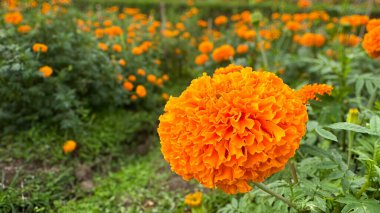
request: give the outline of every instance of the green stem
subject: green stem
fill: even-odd
[[[297,208],[295,204],[294,204],[290,201],[284,197],[278,194],[270,189],[265,185],[262,183],[252,183],[256,186],[262,190],[273,196],[278,199],[284,202],[289,206],[297,210]]]
[[[347,163],[347,167],[349,168],[351,160],[352,152],[352,147],[354,135],[354,133],[350,131],[348,131],[348,154]]]
[[[264,70],[268,70],[269,68],[267,59],[264,48],[264,42],[261,41],[263,41],[261,37],[259,27],[255,28],[257,29],[257,35],[258,43],[261,54],[263,60],[264,66]]]
[[[291,174],[293,179],[293,183],[296,184],[299,182],[296,169],[294,162],[291,160],[289,162],[289,166]]]

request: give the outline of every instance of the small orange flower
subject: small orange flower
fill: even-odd
[[[222,15],[223,16],[219,16],[215,18],[214,22],[216,26],[219,26],[227,23],[228,19],[227,17]]]
[[[125,65],[126,67],[126,61],[124,59],[120,59],[118,62],[120,66],[124,67]]]
[[[41,74],[42,72],[42,75],[46,78],[51,76],[53,72],[53,69],[49,66],[44,66],[40,68],[39,71]]]
[[[63,150],[65,154],[73,152],[76,148],[77,147],[77,143],[76,142],[72,140],[69,140],[65,142],[62,148],[63,148]]]
[[[4,19],[6,23],[14,25],[17,25],[21,23],[23,19],[23,17],[21,13],[19,12],[10,12],[12,13],[7,13],[4,15]]]
[[[105,43],[101,42],[99,43],[98,44],[98,48],[102,50],[103,51],[107,51],[108,49],[108,45]]]
[[[298,0],[298,4],[297,2],[298,7],[302,9],[310,7],[312,3],[310,0]]]
[[[222,45],[214,50],[212,55],[214,60],[214,61],[218,62],[230,60],[234,55],[235,53],[234,48],[230,45]]]
[[[200,54],[202,55],[198,55],[195,59],[195,63],[198,65],[202,65],[205,64],[208,60],[209,59],[208,55],[204,54]]]
[[[243,54],[247,52],[248,52],[249,48],[248,45],[244,44],[240,44],[239,46],[238,44],[237,50],[238,54]]]
[[[130,82],[135,82],[136,80],[136,76],[132,75],[130,75],[129,74],[128,79]]]
[[[113,51],[117,52],[121,52],[122,50],[122,49],[121,45],[117,44],[114,44],[112,47]]]
[[[169,75],[165,74],[162,76],[162,78],[164,81],[168,81],[169,79]]]
[[[135,55],[141,55],[143,52],[142,48],[138,47],[134,47],[132,50],[132,54]]]
[[[131,97],[130,97],[132,101],[134,101],[138,99],[139,98],[135,95],[131,95]]]
[[[138,69],[137,72],[137,74],[141,76],[145,76],[146,75],[146,71],[142,69]]]
[[[140,85],[139,84],[136,88],[136,93],[139,97],[144,98],[146,96],[147,92],[144,86]]]
[[[206,28],[208,25],[207,21],[203,20],[198,20],[197,24],[198,22],[198,26],[203,27],[201,28]]]
[[[286,28],[291,31],[298,31],[301,27],[300,23],[295,21],[290,21],[286,23]]]
[[[154,84],[155,83],[157,78],[156,77],[156,76],[152,74],[148,74],[147,77],[147,81]]]
[[[33,29],[28,25],[22,25],[18,27],[18,32],[24,34],[28,33]]]
[[[319,47],[323,46],[325,42],[325,38],[324,36],[320,34],[307,33],[303,35],[300,40],[300,44],[306,47]]]
[[[329,85],[323,84],[315,84],[311,85],[307,85],[303,86],[300,90],[297,91],[298,96],[301,98],[303,103],[305,104],[310,100],[318,100],[318,96],[317,98],[316,95],[322,95],[326,94],[331,95],[331,91],[333,90],[333,87]]]
[[[357,46],[360,42],[361,39],[357,36],[353,34],[341,34],[340,36],[339,34],[339,39],[340,43],[346,46],[350,46],[352,47]]]
[[[206,54],[211,52],[213,48],[213,43],[212,43],[208,41],[206,41],[202,42],[199,46],[198,49],[201,53],[205,53]]]
[[[123,84],[123,88],[126,90],[131,91],[133,88],[134,87],[132,83],[128,81],[125,81]]]
[[[373,58],[377,58],[380,57],[380,26],[377,27],[373,29],[364,36],[364,41],[363,39],[362,45],[365,50],[369,56]]]
[[[34,44],[32,48],[34,52],[40,52],[44,53],[47,52],[48,48],[45,44],[37,43],[35,44]]]
[[[191,207],[195,207],[200,206],[202,202],[202,198],[203,196],[202,192],[194,192],[196,193],[186,195],[185,200],[185,204]]]
[[[168,100],[169,99],[169,95],[166,93],[162,93],[161,97],[165,100]]]

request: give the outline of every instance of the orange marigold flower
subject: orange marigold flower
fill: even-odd
[[[195,59],[195,63],[198,65],[202,65],[205,64],[208,60],[209,59],[208,55],[204,54],[200,54],[202,55],[198,55]]]
[[[136,76],[132,75],[129,75],[128,78],[129,81],[134,82],[137,80]]]
[[[119,65],[124,67],[126,65],[126,61],[123,59],[121,59],[118,61]]]
[[[367,31],[369,32],[376,28],[376,27],[380,26],[380,19],[371,19],[366,26]]]
[[[252,71],[250,67],[243,68],[232,65],[226,68],[226,72],[219,71],[211,77],[205,74],[201,77],[192,81],[189,87],[178,97],[171,97],[165,107],[165,113],[159,117],[160,123],[158,129],[163,156],[170,164],[172,170],[187,180],[194,178],[206,187],[211,188],[217,187],[230,194],[250,191],[251,187],[248,182],[262,182],[268,177],[284,168],[286,163],[295,153],[306,130],[306,123],[308,119],[307,109],[298,94],[273,73]]]
[[[132,83],[128,81],[125,81],[123,84],[123,88],[126,90],[131,91],[133,88],[134,87]]]
[[[9,24],[16,25],[21,23],[23,19],[23,17],[21,13],[19,12],[9,12],[11,13],[6,13],[4,16],[4,21]]]
[[[353,34],[341,34],[340,36],[339,34],[339,39],[340,43],[346,46],[350,46],[352,47],[358,45],[361,39],[357,36]]]
[[[114,44],[112,47],[113,51],[117,52],[121,52],[122,50],[122,49],[121,45],[117,44]]]
[[[373,58],[377,58],[380,57],[380,26],[377,27],[369,32],[364,36],[364,41],[363,39],[362,45],[365,50],[369,56]]]
[[[18,32],[24,34],[28,33],[33,29],[28,25],[22,25],[18,27]]]
[[[243,54],[247,52],[248,52],[249,48],[248,45],[244,44],[240,44],[239,46],[238,44],[237,50],[238,54]]]
[[[44,53],[47,52],[48,48],[49,47],[44,44],[38,43],[37,43],[35,44],[34,44],[32,48],[34,52],[40,52]]]
[[[135,55],[141,55],[143,52],[142,48],[138,47],[134,47],[132,50],[132,54]]]
[[[132,101],[134,101],[138,99],[139,98],[135,95],[131,95],[131,97],[130,97]]]
[[[197,24],[198,22],[198,26],[203,27],[204,28],[208,26],[208,25],[207,21],[203,20],[198,20]]]
[[[161,97],[165,100],[168,100],[169,99],[169,95],[166,93],[162,93]]]
[[[302,8],[302,9],[310,7],[312,3],[310,0],[298,0],[297,6],[300,8]]]
[[[333,90],[333,87],[329,85],[323,84],[314,84],[312,85],[307,85],[303,86],[300,90],[297,91],[298,96],[301,98],[303,103],[305,104],[310,100],[318,100],[318,97],[315,95],[322,95],[326,94],[331,95],[331,91]]]
[[[39,67],[39,72],[43,74],[42,75],[46,78],[51,76],[53,72],[53,69],[49,66],[44,66],[40,68]]]
[[[137,72],[137,74],[141,76],[145,76],[146,72],[146,71],[142,69],[138,69]]]
[[[162,78],[164,81],[168,81],[170,79],[169,76],[170,75],[164,74],[162,77]]]
[[[76,142],[72,140],[69,140],[65,142],[62,148],[65,154],[73,152],[76,148],[77,147],[77,143]]]
[[[219,26],[224,24],[227,23],[228,19],[226,16],[222,15],[223,16],[219,16],[215,18],[214,22],[216,26]]]
[[[136,88],[136,94],[140,97],[142,98],[146,96],[147,92],[144,86],[140,85],[139,84]]]
[[[212,55],[214,60],[214,61],[218,62],[230,60],[234,55],[235,53],[234,48],[230,45],[222,45],[214,50]]]
[[[203,42],[199,45],[198,50],[202,53],[210,53],[212,51],[213,47],[213,43],[212,43],[208,41],[205,41]]]
[[[325,38],[324,36],[320,34],[306,33],[300,39],[300,44],[306,47],[321,47],[325,42]]]
[[[102,50],[103,51],[107,51],[108,49],[108,45],[105,43],[101,42],[99,43],[98,44],[98,48]]]
[[[185,200],[185,204],[191,207],[195,207],[200,206],[202,202],[202,198],[203,196],[202,192],[197,192],[190,194],[186,195]]]
[[[291,31],[296,31],[300,29],[301,28],[301,24],[298,22],[294,21],[290,21],[286,23],[286,28],[290,30]]]
[[[157,78],[156,77],[156,76],[152,74],[148,74],[147,77],[147,81],[154,84],[155,83]]]

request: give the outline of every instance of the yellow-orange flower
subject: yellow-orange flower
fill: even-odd
[[[65,142],[62,148],[65,154],[73,152],[76,148],[77,147],[77,143],[76,142],[72,140],[69,140]]]
[[[98,48],[102,50],[103,51],[107,51],[108,49],[108,45],[105,43],[101,42],[99,43],[98,44]]]
[[[161,97],[165,100],[168,100],[169,99],[169,95],[166,93],[162,93]]]
[[[319,34],[307,33],[303,35],[300,40],[300,44],[307,47],[320,47],[324,45],[326,39],[325,38],[322,34]]]
[[[227,23],[228,19],[227,17],[222,15],[223,16],[219,16],[215,18],[214,22],[216,26],[219,26],[224,24]]]
[[[155,83],[157,79],[155,75],[151,74],[148,74],[147,77],[147,81],[154,84]]]
[[[208,41],[205,41],[203,42],[199,45],[198,50],[202,53],[210,53],[212,51],[213,47],[213,43],[212,43]]]
[[[164,74],[162,77],[162,78],[164,81],[168,81],[170,79],[169,76],[170,75]]]
[[[4,16],[4,21],[9,24],[16,25],[22,22],[23,18],[22,14],[19,12],[9,12],[11,13],[6,13]]]
[[[237,50],[238,54],[243,54],[247,52],[248,52],[249,48],[248,45],[244,44],[240,44],[239,46],[238,44]]]
[[[40,52],[44,53],[47,52],[48,48],[49,47],[44,44],[38,43],[37,43],[35,44],[34,44],[32,48],[34,52]]]
[[[53,72],[53,69],[49,66],[44,66],[40,68],[39,67],[39,72],[43,74],[42,75],[46,78],[51,76]]]
[[[130,75],[129,74],[128,79],[130,82],[135,82],[137,80],[136,76],[132,75]]]
[[[137,74],[141,76],[145,76],[146,72],[146,71],[142,69],[138,69],[137,72]]]
[[[368,32],[369,32],[376,28],[376,27],[380,26],[380,19],[372,19],[367,23],[366,28]]]
[[[117,44],[114,44],[112,47],[113,51],[117,52],[121,52],[122,50],[122,49],[121,45]]]
[[[33,29],[28,25],[22,25],[18,27],[18,32],[24,34],[28,33]]]
[[[191,207],[195,207],[200,206],[202,202],[202,198],[203,196],[202,192],[197,192],[190,194],[186,195],[185,200],[185,204]]]
[[[222,45],[214,50],[212,55],[214,60],[214,61],[218,62],[230,60],[234,55],[235,53],[234,48],[230,45]]]
[[[123,88],[126,90],[131,91],[133,88],[134,87],[132,83],[128,81],[125,81],[123,84]]]
[[[136,94],[140,97],[142,98],[146,96],[147,92],[144,86],[140,85],[139,84],[136,88]]]
[[[291,31],[295,31],[299,30],[301,26],[299,22],[294,21],[290,21],[286,23],[286,28],[290,30]]]
[[[353,34],[341,34],[340,36],[339,34],[339,39],[340,43],[346,46],[350,46],[352,47],[358,45],[361,39],[357,36]]]
[[[118,61],[119,65],[124,67],[126,65],[126,61],[123,59],[121,59]]]
[[[307,85],[303,86],[300,90],[297,91],[298,96],[302,99],[302,102],[306,104],[308,101],[309,100],[318,100],[318,97],[315,95],[322,95],[326,94],[331,95],[331,91],[333,90],[333,87],[329,85],[323,84],[315,84],[311,85]]]
[[[132,101],[134,101],[138,99],[139,98],[135,95],[131,95],[131,97],[130,97]]]
[[[198,55],[195,59],[195,63],[198,65],[202,65],[205,64],[208,60],[209,59],[208,55],[204,54],[200,54],[202,55]]]
[[[302,8],[307,8],[311,6],[312,2],[309,0],[298,0],[297,6],[299,6],[297,7],[304,9]]]
[[[373,58],[376,58],[380,57],[380,26],[377,27],[369,32],[364,36],[364,39],[362,45],[365,50],[369,56]]]
[[[132,54],[135,55],[141,55],[143,52],[142,48],[138,47],[134,47],[132,50]]]
[[[159,117],[160,122],[158,130],[162,152],[166,161],[171,165],[171,169],[186,180],[195,179],[208,188],[218,187],[227,193],[247,192],[251,190],[250,181],[261,182],[271,175],[283,169],[286,163],[295,153],[305,132],[308,118],[307,109],[298,94],[273,73],[252,71],[250,67],[230,66],[210,77],[205,74],[201,77],[192,81],[189,87],[178,97],[171,97],[165,107],[165,113]]]

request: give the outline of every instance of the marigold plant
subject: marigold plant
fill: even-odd
[[[162,153],[171,166],[172,170],[187,180],[194,178],[206,187],[211,188],[217,187],[228,193],[248,192],[251,188],[248,182],[261,182],[271,175],[283,169],[289,158],[293,157],[305,132],[308,118],[307,110],[302,97],[273,73],[252,71],[250,67],[231,65],[225,68],[218,69],[212,77],[205,75],[192,81],[189,87],[178,97],[171,97],[165,107],[165,113],[160,116],[159,133]]]
[[[235,52],[234,48],[230,45],[222,45],[214,50],[212,55],[214,60],[217,62],[225,61],[229,60],[234,56]]]
[[[62,148],[65,154],[73,152],[76,148],[77,147],[77,143],[76,142],[72,140],[69,140],[65,142]]]
[[[202,198],[203,196],[202,192],[197,192],[190,194],[186,195],[185,200],[185,204],[191,207],[195,207],[200,206],[202,202]]]

